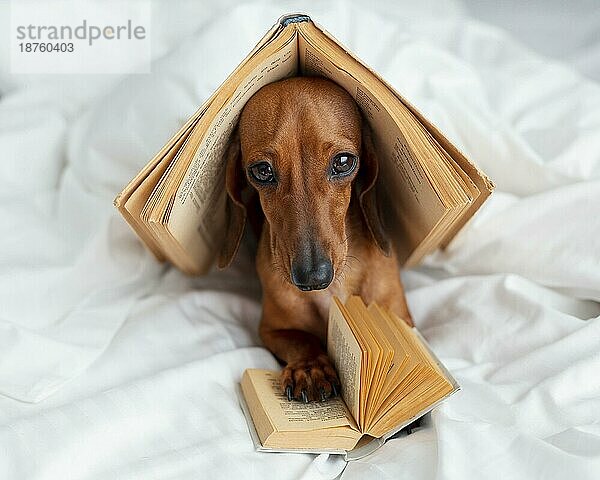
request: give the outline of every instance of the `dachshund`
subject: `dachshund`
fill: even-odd
[[[282,392],[289,400],[322,401],[341,392],[339,379],[325,349],[329,305],[334,295],[344,301],[349,295],[360,295],[367,304],[373,301],[391,310],[413,326],[399,274],[398,262],[382,222],[375,188],[378,176],[378,162],[369,127],[352,97],[336,83],[321,77],[292,77],[266,85],[254,94],[244,106],[226,153],[227,226],[226,237],[219,256],[219,267],[224,268],[230,264],[240,245],[246,221],[254,227],[259,236],[255,265],[263,288],[263,307],[259,333],[264,344],[284,365],[280,378]]]

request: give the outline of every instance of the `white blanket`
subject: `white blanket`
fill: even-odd
[[[132,76],[17,76],[8,74],[7,48],[0,48],[0,219],[0,479],[325,478],[522,478],[593,479],[600,473],[600,87],[569,66],[536,55],[497,28],[475,21],[455,2],[276,2],[235,4],[231,2],[157,2],[153,4],[152,74]],[[248,253],[243,253],[232,269],[195,279],[156,263],[112,207],[112,198],[228,74],[281,13],[301,10],[310,14],[401,91],[494,179],[498,191],[446,251],[432,255],[422,267],[402,273],[416,324],[463,387],[461,392],[435,411],[417,433],[390,441],[372,456],[347,465],[338,457],[255,453],[233,390],[245,367],[277,367],[257,337],[260,289]],[[2,4],[0,18],[7,19],[7,5]]]

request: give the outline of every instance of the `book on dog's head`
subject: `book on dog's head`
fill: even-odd
[[[227,218],[224,159],[229,139],[236,126],[241,110],[252,95],[265,85],[291,76],[323,76],[342,86],[355,100],[373,133],[373,142],[380,158],[378,193],[382,198],[386,226],[401,265],[413,266],[426,254],[446,245],[489,196],[494,188],[492,182],[394,89],[306,15],[290,15],[281,18],[234,71],[115,199],[116,207],[158,259],[169,261],[186,273],[201,274],[209,270],[218,256],[223,243]]]
[[[329,313],[327,351],[339,374],[342,387],[341,395],[322,402],[303,403],[295,400],[290,401],[282,394],[278,371],[250,369],[244,372],[241,383],[240,401],[258,451],[289,452],[336,453],[345,455],[347,459],[355,459],[369,454],[402,429],[430,411],[442,401],[459,389],[458,384],[438,360],[419,333],[393,314],[374,303],[367,307],[358,296],[352,296],[344,303],[334,297]]]

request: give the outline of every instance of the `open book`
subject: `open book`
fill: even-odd
[[[282,394],[279,382],[279,372],[253,369],[246,370],[241,381],[241,403],[257,447],[260,451],[287,451],[343,453],[350,459],[369,454],[400,430],[428,412],[444,399],[459,389],[457,383],[437,359],[415,328],[408,327],[404,321],[375,304],[366,307],[360,298],[352,295],[344,305],[335,296],[331,306],[328,325],[327,350],[338,372],[342,388],[342,396],[321,402],[307,404],[289,400]]]
[[[226,195],[224,185],[224,156],[228,141],[246,101],[264,85],[292,76],[323,76],[339,84],[352,95],[370,125],[380,161],[379,193],[382,197],[384,220],[401,264],[414,265],[427,253],[447,244],[490,194],[493,188],[491,181],[459,152],[449,141],[414,108],[377,75],[305,15],[290,15],[281,18],[207,101],[181,128],[115,199],[115,205],[157,258],[169,261],[185,272],[193,274],[205,273],[213,264],[223,240],[226,222]]]

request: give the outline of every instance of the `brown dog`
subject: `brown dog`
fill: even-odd
[[[263,289],[263,311],[259,334],[267,348],[285,363],[281,376],[281,386],[287,397],[305,401],[324,400],[339,391],[339,380],[324,349],[329,305],[333,294],[343,299],[353,294],[360,295],[366,303],[374,301],[389,308],[412,325],[395,257],[380,221],[374,189],[378,173],[378,163],[367,125],[363,122],[356,104],[346,91],[331,81],[313,77],[295,77],[264,86],[248,101],[241,115],[238,127],[228,151],[226,187],[229,197],[229,223],[226,241],[221,253],[220,266],[228,266],[239,247],[247,216],[260,233],[256,264]]]

